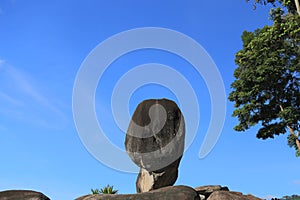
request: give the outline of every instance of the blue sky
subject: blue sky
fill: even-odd
[[[227,96],[230,91],[230,84],[233,80],[233,72],[235,68],[234,55],[242,46],[240,36],[245,29],[251,31],[270,23],[268,16],[269,7],[259,7],[254,11],[250,3],[234,0],[214,2],[210,1],[103,1],[34,1],[0,0],[0,155],[1,159],[0,172],[0,190],[15,189],[31,189],[43,192],[52,199],[72,199],[90,192],[90,188],[100,188],[108,184],[114,185],[121,193],[135,193],[136,174],[122,172],[108,167],[97,160],[86,150],[79,137],[73,120],[72,107],[72,94],[77,72],[85,58],[99,43],[116,34],[133,28],[150,27],[161,27],[176,30],[191,37],[204,47],[216,64],[223,79]],[[198,153],[209,124],[210,115],[210,100],[206,85],[202,78],[196,74],[184,60],[165,52],[153,50],[145,50],[130,53],[115,61],[101,80],[96,93],[96,108],[97,116],[107,137],[117,146],[123,150],[124,135],[114,124],[109,102],[113,87],[120,77],[134,66],[151,62],[161,63],[172,66],[186,76],[195,90],[200,103],[200,126],[192,145],[187,149],[181,161],[179,176],[175,185],[188,185],[193,187],[212,184],[226,185],[232,190],[264,197],[269,195],[279,197],[289,194],[295,194],[300,191],[299,159],[295,157],[294,150],[287,147],[286,136],[264,141],[255,138],[257,127],[243,133],[233,132],[233,126],[238,122],[231,116],[233,104],[227,101],[227,112],[223,131],[214,149],[203,159],[199,159]],[[131,114],[139,101],[148,98],[175,98],[171,91],[158,85],[147,85],[138,89],[132,96],[128,109]]]

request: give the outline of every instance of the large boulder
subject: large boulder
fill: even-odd
[[[171,187],[166,187],[148,192],[135,194],[118,195],[116,194],[108,194],[88,195],[75,199],[77,200],[175,200],[199,200],[199,197],[197,193],[193,188],[185,186],[169,186]]]
[[[43,194],[39,192],[28,190],[9,190],[5,191],[1,191],[0,194],[0,199],[3,200],[50,200],[48,197]]]
[[[218,200],[222,199],[235,200],[262,200],[259,198],[255,197],[251,195],[244,195],[241,193],[237,192],[221,191],[215,191],[217,192],[213,192],[207,199],[208,200]]]
[[[184,150],[185,126],[183,115],[175,102],[167,99],[150,99],[142,102],[138,105],[133,115],[127,131],[125,142],[126,151],[134,163],[140,167],[140,171],[136,182],[137,192],[146,192],[155,189],[167,186],[170,186],[174,184],[178,175],[178,167]]]

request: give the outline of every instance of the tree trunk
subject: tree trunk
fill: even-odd
[[[299,153],[300,151],[300,143],[299,139],[296,139],[296,143]]]
[[[300,142],[298,138],[299,138],[299,133],[296,135],[293,129],[288,125],[287,126],[291,135],[295,136],[296,140],[295,138],[296,147],[297,145],[297,149],[300,153]],[[279,105],[279,106],[282,112],[284,110],[282,105]]]
[[[300,152],[300,142],[298,138],[299,138],[299,134],[296,135],[293,129],[288,125],[287,126],[291,134],[295,136],[295,140],[298,151]]]
[[[299,0],[295,0],[295,2],[297,10],[298,15],[300,16],[300,7]]]

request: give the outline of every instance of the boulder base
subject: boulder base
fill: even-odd
[[[229,191],[228,187],[223,187],[219,185],[210,185],[198,187],[194,189],[190,187],[186,186],[171,186],[158,189],[148,192],[135,194],[117,195],[104,195],[106,194],[98,195],[87,195],[76,199],[77,200],[152,200],[156,199],[161,200],[263,200],[261,199],[249,194],[248,195],[244,195],[240,192]]]
[[[175,161],[175,162],[168,166],[163,169],[151,172],[148,171],[142,168],[141,168],[136,181],[136,189],[138,193],[141,192],[149,191],[160,188],[168,186],[172,186],[176,181],[178,176],[178,169],[179,163],[179,159]]]
[[[171,187],[166,187],[148,192],[136,194],[128,194],[124,195],[108,194],[88,195],[75,199],[78,200],[200,200],[198,195],[196,191],[193,188],[185,186],[169,186]]]

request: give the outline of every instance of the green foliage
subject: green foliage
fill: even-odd
[[[283,199],[286,200],[300,200],[300,196],[298,195],[293,195],[291,196],[284,196]]]
[[[296,157],[300,157],[300,150],[297,149],[296,152]],[[299,198],[299,200],[300,200],[300,199]]]
[[[276,3],[283,7],[286,7],[290,13],[291,13],[295,14],[297,11],[296,6],[294,0],[254,0],[253,5],[254,3],[254,9],[256,9],[257,4],[265,5],[270,4],[274,6],[275,8],[276,4]],[[251,0],[245,0],[248,2]]]
[[[99,189],[91,189],[92,194],[100,194],[100,193]]]
[[[114,190],[113,188],[114,186],[107,185],[107,186],[101,189],[100,192],[103,194],[115,194],[119,191],[118,190]]]
[[[106,185],[108,186],[101,188],[103,189],[98,190],[100,189],[91,189],[92,194],[117,194],[118,190],[114,190],[114,186]]]
[[[297,145],[295,144],[296,142],[295,143],[296,139],[299,139],[294,135],[289,135],[288,138],[288,145],[291,147],[293,147]]]
[[[235,103],[235,109],[232,116],[238,117],[239,123],[234,129],[237,131],[244,131],[257,124],[261,125],[256,137],[263,139],[272,138],[277,135],[286,133],[286,129],[288,126],[294,131],[294,135],[291,134],[288,139],[288,143],[291,147],[295,147],[297,153],[300,154],[295,140],[299,140],[300,120],[300,16],[296,14],[285,14],[281,8],[272,9],[270,16],[273,21],[273,26],[266,26],[253,32],[244,31],[242,37],[243,45],[243,49],[236,53],[236,57],[235,61],[238,66],[234,73],[235,80],[231,85],[233,90],[229,96],[229,100]],[[256,0],[255,3],[275,3],[275,1],[266,0],[262,1]],[[291,1],[278,1],[284,5]]]

